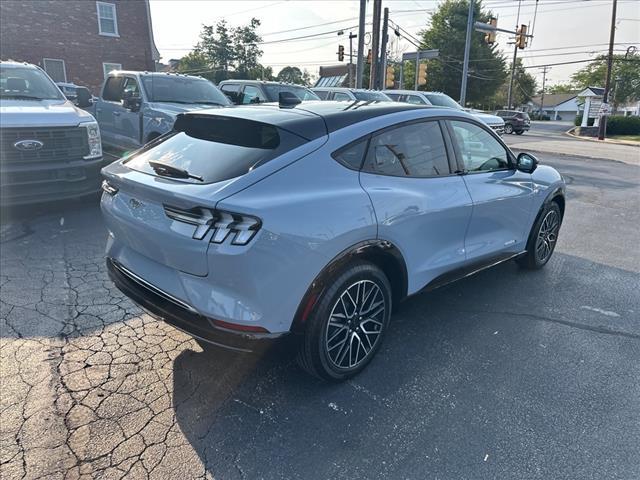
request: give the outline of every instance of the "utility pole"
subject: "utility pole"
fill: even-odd
[[[508,93],[508,104],[507,109],[511,109],[512,101],[512,94],[515,71],[517,56],[518,47],[518,43],[516,40],[514,47],[514,52],[511,70],[510,80],[509,84]],[[519,0],[517,15],[516,26],[516,31],[519,27],[519,19],[521,4],[522,0]]]
[[[365,28],[366,6],[366,0],[360,0],[359,24],[358,33],[357,65],[356,80],[356,88],[362,88],[362,84],[364,68],[364,44]]]
[[[545,90],[546,76],[547,73],[550,69],[550,67],[546,66],[544,67],[543,68],[543,79],[542,86],[541,101],[539,113],[540,118],[538,119],[540,120],[542,119],[544,103]]]
[[[613,52],[615,37],[615,25],[617,4],[617,0],[613,0],[612,14],[608,58],[604,92],[603,95],[603,104],[608,103],[608,99],[611,80],[611,74],[613,59]],[[606,114],[600,116],[598,135],[599,140],[605,140],[607,118]]]
[[[385,81],[387,61],[388,28],[388,23],[389,9],[384,7],[382,34],[381,48],[380,53],[380,58],[379,73],[376,78],[377,78],[377,84],[374,88],[383,90],[385,87]]]
[[[374,0],[373,14],[372,49],[372,54],[370,70],[370,79],[369,88],[374,89],[377,84],[377,78],[379,59],[380,28],[381,6],[381,0]]]
[[[460,97],[460,104],[463,108],[465,107],[467,86],[468,70],[469,59],[470,53],[471,37],[473,30],[474,0],[469,0],[469,8],[466,35],[466,39],[464,56],[463,69]],[[417,75],[417,68],[416,70],[416,77]]]

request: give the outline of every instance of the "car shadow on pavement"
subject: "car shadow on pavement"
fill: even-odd
[[[322,382],[303,373],[284,348],[258,356],[233,354],[212,348],[201,351],[187,350],[178,355],[173,364],[173,403],[177,424],[212,477],[219,478],[375,478],[548,478],[583,477],[580,472],[609,474],[624,465],[623,456],[631,454],[627,440],[616,437],[632,410],[640,411],[608,389],[612,376],[633,385],[632,369],[640,366],[640,330],[631,313],[640,311],[640,300],[632,294],[638,286],[637,274],[557,253],[545,270],[524,273],[512,261],[441,289],[407,299],[392,319],[392,328],[377,356],[366,370],[348,382],[337,384]],[[573,449],[573,461],[565,472],[552,462],[541,468],[539,460],[563,449]],[[628,293],[626,311],[602,313]],[[613,278],[629,292],[612,292],[603,287]],[[503,457],[501,462],[487,462],[487,455]],[[627,430],[636,439],[640,432]]]

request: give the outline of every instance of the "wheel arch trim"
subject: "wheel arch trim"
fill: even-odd
[[[407,296],[408,282],[408,275],[405,261],[399,249],[391,241],[377,239],[361,241],[355,244],[339,253],[323,268],[310,285],[298,306],[292,324],[291,331],[295,333],[303,333],[306,320],[334,275],[351,262],[358,259],[366,260],[376,265],[384,271],[388,278],[392,288],[392,298],[394,302],[398,302]]]

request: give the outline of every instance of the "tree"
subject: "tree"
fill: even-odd
[[[258,19],[252,18],[248,26],[229,28],[225,20],[221,20],[214,26],[203,25],[200,35],[200,40],[193,51],[185,57],[185,63],[195,60],[208,64],[210,71],[208,77],[217,82],[231,78],[257,79],[266,76],[271,78],[273,73],[268,67],[264,67],[258,62],[263,52],[257,45],[262,41],[256,31],[260,24]]]
[[[277,75],[276,79],[281,82],[291,83],[300,85],[309,86],[311,82],[310,74],[305,68],[304,72],[297,67],[287,66],[282,69]]]
[[[640,99],[640,56],[634,55],[630,55],[626,59],[624,55],[614,55],[611,76],[611,84],[614,94],[612,100],[615,106]],[[571,79],[576,89],[581,90],[589,86],[598,87],[604,87],[606,74],[607,62],[607,56],[603,55],[598,57],[583,68],[572,75]]]
[[[214,72],[211,71],[212,67],[207,57],[198,51],[193,51],[180,59],[176,71],[187,74],[196,74],[209,79],[214,79]]]
[[[552,94],[562,94],[571,93],[575,91],[576,89],[574,86],[569,83],[561,83],[550,86],[547,90],[547,93]]]
[[[516,106],[521,105],[527,102],[536,94],[537,84],[535,77],[528,73],[523,64],[522,59],[518,58],[516,61],[516,67],[514,73],[514,79],[512,93],[512,101]],[[510,77],[507,77],[498,90],[493,98],[493,107],[502,108],[507,105],[508,99],[508,93]]]
[[[424,90],[435,90],[445,92],[455,99],[459,98],[462,76],[467,21],[469,5],[468,0],[447,0],[440,5],[432,16],[430,27],[421,32],[421,49],[439,49],[441,56],[428,62],[427,85],[420,88]],[[481,33],[473,32],[471,40],[469,75],[467,86],[467,100],[471,103],[480,103],[493,96],[503,83],[507,75],[504,58],[495,45],[489,45],[484,42],[484,37]],[[474,3],[474,20],[487,23],[491,15],[490,12],[483,11],[481,1]]]

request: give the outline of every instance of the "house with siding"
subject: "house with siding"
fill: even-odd
[[[545,94],[544,98],[540,95],[532,97],[525,106],[524,110],[530,113],[538,113],[542,110],[543,114],[548,116],[553,120],[560,120],[573,122],[580,111],[583,103],[578,100],[578,92],[573,93],[553,94]]]
[[[106,74],[115,69],[154,71],[160,56],[154,43],[151,17],[148,0],[107,0],[103,1],[69,0],[63,1],[1,0],[0,5],[0,59],[22,61],[39,65],[57,82],[67,82],[86,86],[96,95]]]

